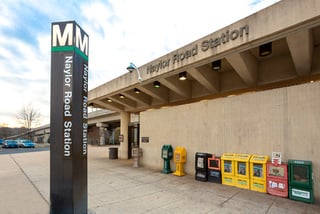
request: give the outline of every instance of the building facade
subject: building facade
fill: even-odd
[[[142,165],[158,169],[162,169],[161,149],[164,144],[170,144],[174,147],[181,146],[187,150],[187,161],[185,165],[185,171],[190,174],[194,174],[194,157],[196,152],[205,152],[221,155],[226,152],[237,153],[244,153],[270,156],[272,152],[282,152],[284,162],[290,159],[312,160],[313,164],[314,193],[316,198],[320,199],[320,161],[318,157],[320,132],[320,0],[283,0],[250,16],[223,28],[137,68],[115,79],[89,91],[89,104],[99,108],[111,110],[118,113],[120,121],[120,134],[119,157],[125,159],[129,158],[132,144],[136,142],[143,151]],[[135,135],[138,140],[132,141]]]

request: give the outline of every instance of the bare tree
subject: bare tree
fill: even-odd
[[[38,124],[40,120],[41,114],[39,110],[34,108],[32,105],[33,104],[28,104],[28,105],[21,109],[18,113],[16,117],[19,123],[21,123],[29,132],[33,125],[37,125]]]

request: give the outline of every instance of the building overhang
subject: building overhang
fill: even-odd
[[[240,94],[247,92],[257,91],[320,80],[320,51],[320,2],[316,0],[305,1],[295,0],[283,0],[250,16],[156,59],[138,68],[140,72],[129,72],[89,91],[89,99],[88,104],[99,108],[116,111],[139,112],[149,109],[195,102],[200,100]],[[259,47],[270,42],[272,46],[271,54],[264,56],[260,56]],[[214,70],[212,64],[216,61],[221,61],[221,69]],[[179,80],[180,72],[185,72],[187,76],[186,80]],[[155,82],[160,83],[160,87],[154,87]],[[138,78],[141,74],[142,83]]]

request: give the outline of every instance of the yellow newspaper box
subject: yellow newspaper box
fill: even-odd
[[[266,193],[267,189],[266,184],[266,166],[269,159],[269,156],[253,155],[252,156],[250,160],[250,189],[255,191],[262,192]]]
[[[250,172],[249,163],[251,156],[252,155],[246,154],[236,154],[235,161],[235,168],[236,186],[241,188],[248,189],[250,188]]]
[[[174,161],[176,164],[176,170],[173,174],[177,176],[183,176],[185,175],[184,170],[184,164],[186,161],[186,149],[183,147],[176,147],[175,151],[174,152]]]
[[[235,172],[234,174],[235,168],[235,161],[234,163],[235,154],[231,153],[224,153],[221,157],[221,170],[222,180],[222,184],[231,186],[235,186]]]

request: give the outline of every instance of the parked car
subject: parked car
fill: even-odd
[[[3,141],[5,140],[1,139],[0,140],[0,145],[3,145]]]
[[[23,139],[24,140],[17,140],[18,142],[18,147],[23,148],[33,148],[35,147],[35,143],[31,140],[27,140]]]
[[[4,140],[2,147],[7,148],[18,148],[19,147],[18,142],[17,140]]]

